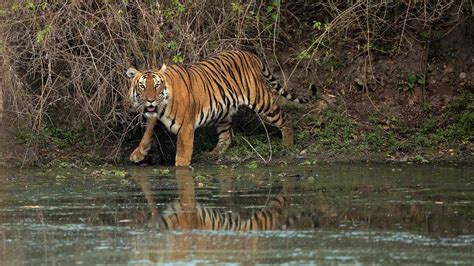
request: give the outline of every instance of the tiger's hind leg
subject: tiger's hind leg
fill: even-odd
[[[286,115],[282,112],[280,108],[277,104],[273,102],[268,110],[269,111],[254,110],[258,113],[270,124],[276,127],[281,131],[283,144],[288,147],[292,147],[294,142],[293,129],[291,122]]]
[[[207,153],[207,157],[217,159],[219,159],[221,156],[227,149],[230,145],[232,141],[233,136],[233,132],[231,126],[233,121],[229,118],[218,123],[217,126],[218,142],[213,150],[208,155]]]

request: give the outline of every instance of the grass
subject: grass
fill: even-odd
[[[75,130],[64,128],[49,127],[37,132],[32,132],[28,129],[20,128],[14,131],[13,134],[17,142],[21,144],[38,143],[42,143],[41,147],[42,146],[53,146],[60,149],[68,147],[73,146],[78,143],[80,137],[85,137],[80,130]]]
[[[417,147],[435,147],[439,145],[449,145],[454,144],[457,142],[471,142],[474,138],[474,98],[472,93],[465,93],[460,96],[449,105],[446,112],[441,116],[435,119],[426,119],[424,123],[419,128],[415,129],[411,140]]]
[[[330,152],[354,154],[362,152],[385,152],[390,153],[399,152],[416,154],[419,150],[432,151],[442,148],[459,145],[472,142],[474,138],[474,96],[470,93],[465,93],[456,98],[447,108],[447,110],[443,115],[425,119],[420,126],[411,126],[403,122],[394,122],[394,128],[383,129],[377,122],[382,118],[375,116],[370,117],[369,121],[371,125],[368,129],[356,125],[353,120],[334,109],[329,109],[318,115],[312,115],[302,116],[303,110],[294,109],[292,116],[303,117],[295,127],[295,142],[296,150],[302,150],[306,149],[318,153]],[[237,142],[232,149],[233,156],[250,157],[254,151],[241,142]],[[268,154],[269,150],[267,141],[258,136],[254,136],[249,139],[259,153]],[[278,143],[278,139],[272,136],[273,155],[278,157],[288,151]],[[426,162],[425,158],[419,157],[419,162]]]
[[[333,110],[330,109],[322,114],[322,120],[320,120],[316,127],[313,128],[310,133],[313,138],[317,144],[318,148],[323,148],[331,150],[346,150],[350,149],[356,145],[356,139],[354,133],[354,125],[350,119]]]

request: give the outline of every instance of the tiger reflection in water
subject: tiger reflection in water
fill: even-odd
[[[143,177],[132,177],[141,188],[146,198],[151,215],[151,224],[156,225],[161,229],[170,230],[215,230],[248,231],[277,230],[286,229],[302,216],[308,216],[307,212],[296,215],[288,216],[287,211],[289,201],[287,196],[281,195],[269,198],[265,207],[255,212],[248,218],[243,218],[239,213],[226,211],[221,209],[202,207],[195,199],[195,195],[193,179],[187,167],[176,167],[177,186],[179,199],[175,202],[169,205],[163,213],[159,214],[156,206],[156,202],[147,179]],[[291,188],[287,186],[284,192],[288,193]]]
[[[244,256],[260,250],[264,252],[266,247],[272,244],[271,239],[253,234],[201,233],[191,232],[193,230],[238,231],[236,232],[247,231],[282,230],[295,227],[295,222],[302,220],[303,216],[306,224],[310,219],[310,225],[315,227],[314,217],[305,212],[297,215],[288,215],[289,200],[287,195],[293,191],[293,183],[289,181],[284,183],[282,195],[269,198],[265,207],[255,211],[246,219],[238,213],[214,208],[202,207],[196,200],[193,179],[187,167],[183,168],[177,167],[176,172],[178,200],[170,204],[165,211],[159,213],[149,181],[143,177],[132,177],[144,193],[151,215],[150,223],[159,227],[160,232],[170,231],[154,239],[150,236],[146,236],[143,240],[137,241],[137,250],[135,258],[141,260],[145,259],[154,262],[172,262],[181,261],[189,257],[207,260],[211,259],[227,259],[228,255],[244,252]],[[179,233],[172,233],[178,230],[184,230]]]

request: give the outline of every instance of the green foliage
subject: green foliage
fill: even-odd
[[[310,59],[312,55],[309,51],[305,49],[306,50],[301,51],[298,55],[297,58],[300,60],[305,60]]]
[[[467,111],[458,115],[455,119],[454,123],[450,125],[444,130],[443,134],[447,140],[467,140],[472,141],[474,138],[474,111]]]
[[[328,109],[321,116],[323,120],[319,121],[319,125],[313,129],[312,134],[316,141],[317,145],[320,145],[331,150],[336,150],[347,149],[355,143],[354,138],[354,126],[350,119],[340,114],[334,110]]]
[[[196,3],[180,0],[158,1],[84,1],[79,4],[73,1],[59,2],[40,0],[7,1],[1,14],[8,25],[0,42],[0,52],[12,73],[22,81],[23,91],[12,89],[8,93],[13,96],[13,107],[32,99],[39,100],[30,112],[39,123],[27,122],[36,127],[22,130],[16,135],[19,142],[43,144],[54,149],[75,144],[81,139],[76,131],[65,129],[67,125],[61,122],[55,112],[64,112],[70,124],[96,132],[96,146],[109,141],[123,140],[123,135],[129,132],[132,116],[118,106],[124,89],[129,85],[123,77],[123,67],[114,67],[120,62],[152,67],[169,60],[176,64],[183,64],[185,60],[200,58],[225,49],[253,48],[267,61],[270,51],[283,54],[277,58],[289,69],[293,67],[296,71],[289,81],[297,83],[302,70],[308,71],[307,79],[315,79],[325,88],[325,82],[341,81],[326,92],[331,93],[345,86],[345,75],[339,80],[326,76],[325,70],[332,71],[365,56],[366,49],[391,55],[407,46],[404,37],[397,35],[409,20],[410,31],[416,33],[424,39],[438,34],[416,26],[423,3],[414,3],[409,10],[393,1],[384,6],[370,1],[361,6],[358,2],[321,3],[316,5],[310,1],[215,1]],[[295,130],[297,147],[307,148],[308,144],[322,150],[341,151],[368,149],[380,151],[401,149],[405,147],[431,147],[456,141],[472,141],[473,110],[465,104],[472,104],[471,95],[457,99],[442,118],[435,118],[420,125],[411,124],[396,130],[372,125],[360,129],[350,118],[331,110],[315,116],[314,120]],[[271,147],[265,133],[253,132],[237,134],[233,146],[227,154],[246,159],[256,156],[256,152],[267,158],[271,154],[279,157],[287,151],[281,144],[280,133],[270,132]],[[407,91],[425,84],[425,74],[412,72],[401,78],[405,81],[403,90]],[[213,148],[216,138],[205,134],[200,143],[197,135],[196,153]],[[430,18],[430,13],[437,15],[444,24],[449,17],[434,6],[432,10],[424,10]],[[291,56],[292,51],[300,51],[297,59],[316,59],[301,64]],[[440,111],[437,107],[423,104],[424,112]],[[47,93],[41,94],[47,77],[54,82],[48,83]],[[48,55],[51,69],[45,68],[44,55]],[[53,107],[57,104],[79,107],[70,109]],[[295,113],[294,119],[308,111],[309,108]],[[451,52],[453,57],[460,52],[454,47]],[[405,14],[401,19],[393,14]],[[51,125],[62,125],[61,130]],[[345,73],[352,75],[350,67]],[[349,23],[360,20],[365,23]],[[76,73],[84,73],[78,79]]]
[[[283,146],[281,138],[271,135],[269,136],[271,145],[269,144],[267,135],[256,134],[248,136],[244,136],[239,133],[235,134],[233,143],[226,153],[229,158],[233,158],[239,161],[247,159],[257,157],[256,152],[267,159],[270,154],[278,156],[281,156],[287,153],[289,150]]]
[[[173,19],[179,16],[185,12],[186,10],[186,6],[179,0],[172,0],[171,3],[171,7],[165,9],[163,13],[165,18],[168,20],[169,19]]]
[[[54,168],[70,168],[72,164],[64,160],[60,159],[54,159],[49,162],[48,161],[47,167]]]
[[[322,29],[325,31],[330,31],[331,29],[331,24],[327,23],[324,23],[324,24],[319,21],[313,21],[312,29],[313,28],[315,30],[320,31]]]
[[[313,29],[320,30],[321,30],[322,23],[319,21],[314,21],[313,25]]]
[[[317,164],[317,160],[313,160],[315,159],[311,160],[305,160],[305,161],[298,164],[299,165],[315,165]]]
[[[362,143],[366,145],[369,150],[374,151],[393,151],[397,150],[400,144],[396,138],[393,133],[384,131],[381,127],[377,127],[363,135],[362,139]]]
[[[280,16],[280,9],[282,0],[272,0],[271,4],[267,5],[265,9],[266,13],[264,17],[265,23],[265,28],[268,30],[272,29],[278,20]]]
[[[324,55],[321,59],[320,62],[320,66],[325,70],[330,71],[334,71],[334,70],[345,66],[345,65],[340,58],[335,55],[330,49],[329,49],[325,51]]]
[[[91,172],[91,176],[96,177],[109,176],[113,176],[121,178],[124,178],[130,176],[130,173],[122,169],[113,169],[109,170],[105,169],[98,169],[100,170],[95,170]],[[123,179],[119,181],[127,183],[129,181]]]
[[[421,31],[418,33],[422,40],[427,41],[425,40],[429,40],[429,31],[425,30],[424,30],[422,31]]]
[[[158,173],[162,175],[170,175],[171,172],[170,169],[166,168],[161,168],[157,169],[153,169],[153,170],[154,173]]]
[[[460,96],[450,104],[444,117],[436,119],[427,119],[419,128],[415,129],[414,133],[410,140],[416,147],[435,147],[439,145],[449,145],[457,141],[472,141],[474,138],[474,100],[471,92]]]
[[[49,23],[44,29],[37,32],[36,35],[36,43],[43,43],[47,34],[51,32],[53,29],[51,25]]]
[[[36,8],[32,0],[27,0],[25,5],[27,9],[34,11],[35,11]]]
[[[46,1],[44,2],[39,5],[40,9],[44,11],[48,6],[48,2]]]
[[[242,13],[243,9],[243,7],[237,2],[231,2],[231,8],[232,12],[237,13]]]
[[[4,42],[0,40],[0,55],[3,55],[5,53],[6,47],[5,43]]]
[[[431,103],[427,102],[423,102],[422,105],[423,111],[428,113],[433,111],[433,105]]]
[[[206,176],[200,175],[198,175],[194,177],[195,180],[200,181],[201,181],[201,182],[206,180]]]
[[[175,51],[173,50],[177,50],[178,46],[177,42],[176,41],[172,41],[168,43],[167,46],[169,49]]]
[[[178,43],[175,41],[170,41],[167,45],[168,49],[174,52],[176,54],[172,56],[172,62],[176,64],[182,64],[184,61],[184,57],[181,52],[177,51],[178,49]]]
[[[79,132],[75,130],[71,130],[63,128],[52,127],[48,127],[45,131],[54,144],[55,145],[59,148],[63,148],[67,146],[69,146],[76,143],[78,139],[79,135]]]
[[[111,174],[117,177],[119,177],[123,178],[127,176],[129,174],[124,170],[118,169],[114,169],[110,171]]]
[[[256,169],[258,166],[256,161],[252,161],[247,164],[245,166],[250,169]]]
[[[458,97],[452,102],[450,104],[448,109],[449,113],[447,114],[450,116],[458,114],[458,113],[466,110],[470,111],[474,111],[474,97],[473,93],[464,93]]]
[[[173,63],[178,64],[182,64],[184,61],[184,57],[179,51],[177,54],[172,56],[172,59]]]
[[[385,44],[385,45],[380,42],[375,41],[373,42],[369,42],[369,44],[368,45],[370,50],[376,51],[382,54],[390,55],[394,55],[396,51],[397,46],[394,45],[390,46],[387,44]]]
[[[27,0],[25,4],[25,8],[30,11],[35,11],[39,10],[44,11],[48,6],[48,2],[46,1],[39,3],[36,6],[33,0]],[[18,4],[16,3],[12,5],[12,10],[15,11],[21,8],[22,7]]]
[[[418,162],[423,163],[428,163],[430,162],[421,155],[416,155],[415,158]]]
[[[411,90],[417,85],[424,85],[425,83],[425,75],[419,75],[413,72],[409,72],[408,76],[407,74],[407,78],[406,82],[407,86],[405,87],[403,87],[403,91],[407,91]]]

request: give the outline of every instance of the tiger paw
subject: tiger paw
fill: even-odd
[[[146,154],[143,154],[140,149],[140,147],[137,147],[132,153],[130,156],[130,160],[133,162],[137,163],[143,161],[145,157]]]
[[[206,152],[202,155],[202,159],[203,158],[207,160],[216,161],[220,160],[223,156],[222,157],[222,152],[214,151],[210,151],[212,152]]]

